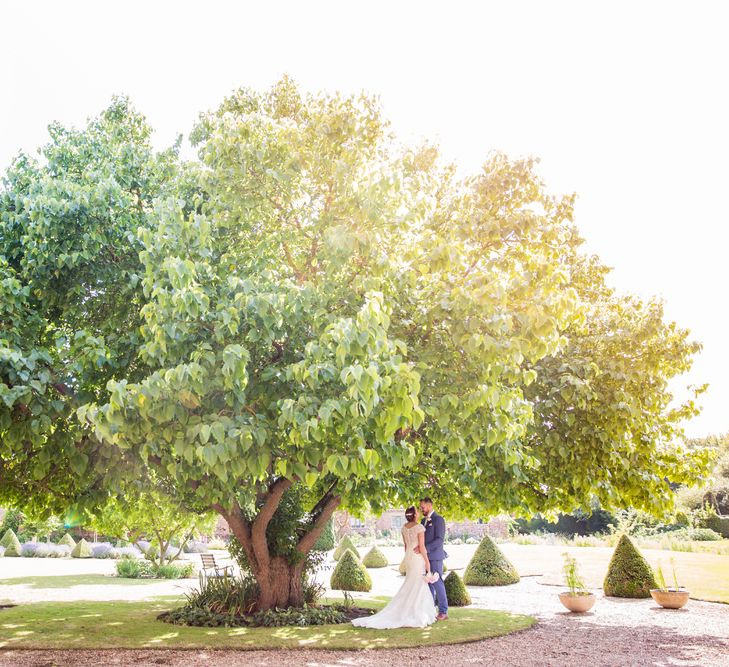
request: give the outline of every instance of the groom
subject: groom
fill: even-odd
[[[439,612],[436,618],[440,621],[448,619],[448,604],[446,592],[443,580],[443,561],[448,555],[443,548],[445,533],[445,519],[433,511],[433,502],[429,497],[425,497],[420,500],[420,508],[423,515],[422,524],[425,528],[424,542],[430,565],[431,572],[437,572],[440,578],[434,583],[429,585],[438,607]]]

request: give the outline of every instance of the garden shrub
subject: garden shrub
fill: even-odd
[[[71,552],[71,556],[75,558],[89,558],[93,557],[93,551],[91,546],[82,538],[76,545]]]
[[[633,598],[650,598],[650,589],[657,587],[653,572],[651,568],[642,555],[634,545],[628,536],[622,535],[611,558],[603,586],[605,596]]]
[[[444,579],[444,583],[449,606],[457,607],[470,605],[472,602],[471,598],[462,580],[455,571],[451,571]]]
[[[141,558],[142,554],[139,549],[133,546],[127,546],[123,547],[115,547],[116,558]]]
[[[349,536],[345,536],[341,541],[334,552],[333,557],[334,561],[338,561],[346,550],[349,549],[357,559],[361,556]]]
[[[190,540],[184,545],[183,549],[184,553],[206,553],[209,551],[207,543],[200,541]]]
[[[483,586],[506,585],[516,583],[520,580],[518,573],[513,565],[488,535],[483,538],[470,562],[465,570],[463,580],[466,585]]]
[[[0,533],[6,534],[7,530],[12,530],[16,537],[21,531],[21,527],[25,519],[25,516],[22,511],[15,509],[8,509],[6,512],[0,525]]]
[[[254,611],[259,592],[258,585],[250,573],[243,571],[241,576],[208,577],[204,572],[199,572],[199,586],[186,594],[187,602],[186,606],[203,610],[216,614],[238,616],[248,614]]]
[[[186,562],[184,563],[173,564],[169,563],[159,566],[153,568],[153,573],[155,578],[166,579],[172,579],[189,578],[193,576],[195,569],[193,562]]]
[[[406,558],[403,558],[398,568],[401,575],[404,576],[406,575]]]
[[[217,613],[205,608],[187,605],[169,612],[165,612],[157,616],[159,620],[177,625],[208,627],[276,627],[295,626],[302,627],[346,623],[351,619],[340,609],[334,606],[318,608],[291,608],[283,610],[278,609],[258,612],[247,616]]]
[[[153,575],[153,567],[151,562],[140,559],[122,558],[116,562],[116,572],[119,577],[136,579],[139,578],[151,578]]]
[[[160,560],[161,550],[157,545],[153,545],[148,547],[145,551],[145,557],[149,560]],[[165,551],[165,560],[170,560],[175,559],[178,555],[179,547],[168,546]]]
[[[96,543],[92,545],[92,557],[101,559],[118,558],[115,548],[109,543],[101,542],[103,543]]]
[[[20,557],[22,554],[22,546],[18,538],[12,529],[8,529],[0,542],[0,546],[4,547],[5,550],[4,555],[7,557]]]
[[[40,544],[36,542],[26,542],[21,545],[21,555],[24,557],[35,557],[38,548]]]
[[[69,546],[71,550],[76,546],[76,542],[69,533],[67,533],[59,540],[58,545],[65,545]]]
[[[334,590],[369,592],[372,587],[372,581],[370,576],[366,569],[351,550],[347,549],[341,556],[337,565],[332,574],[330,582],[330,588]]]
[[[37,558],[61,558],[70,556],[71,548],[67,545],[56,545],[48,543],[39,543],[33,555]]]
[[[333,526],[333,520],[330,518],[326,524],[324,530],[315,543],[312,549],[316,551],[329,551],[335,548],[335,536]]]
[[[192,576],[194,572],[194,564],[190,562],[182,564],[167,564],[160,566],[156,566],[150,561],[125,557],[118,560],[116,564],[116,572],[119,577],[136,579],[141,578],[173,579],[188,578]]]
[[[701,529],[712,531],[719,536],[719,539],[724,538],[729,538],[729,516],[720,516],[715,514],[704,519],[701,523]],[[697,540],[701,538],[693,538]],[[712,540],[716,538],[708,538]]]
[[[675,514],[673,520],[674,524],[681,527],[686,527],[690,526],[690,521],[688,516],[686,512],[679,510]]]
[[[387,558],[382,551],[375,546],[373,546],[367,553],[362,560],[362,564],[367,568],[380,568],[385,567],[389,564]]]

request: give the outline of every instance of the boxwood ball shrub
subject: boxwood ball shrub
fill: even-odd
[[[388,562],[387,558],[381,550],[374,546],[367,553],[362,560],[362,564],[367,568],[382,568],[387,566]]]
[[[366,569],[351,550],[347,549],[340,557],[339,561],[332,574],[330,582],[331,589],[335,590],[368,592],[372,589],[372,581],[370,576]]]
[[[650,598],[650,589],[658,587],[651,568],[642,555],[627,536],[622,535],[612,556],[603,585],[604,593],[607,596],[633,598]]]
[[[334,560],[338,561],[346,550],[349,549],[354,554],[356,558],[361,557],[357,549],[349,537],[350,536],[345,536],[341,541],[338,546],[335,550],[333,556]]]
[[[93,557],[93,551],[91,546],[82,538],[76,545],[71,552],[71,556],[75,558],[89,558]]]
[[[507,585],[517,583],[520,578],[515,568],[489,536],[485,536],[482,540],[464,573],[463,581],[466,585],[481,586],[492,586]]]
[[[69,533],[67,533],[59,540],[58,545],[65,545],[69,546],[71,550],[76,546],[76,542]]]
[[[455,571],[451,571],[444,579],[444,583],[449,606],[457,607],[470,605],[472,602],[471,598],[462,580]]]

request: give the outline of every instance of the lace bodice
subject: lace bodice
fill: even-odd
[[[408,552],[413,550],[418,544],[418,535],[426,530],[421,524],[417,524],[409,528],[404,526],[403,525],[402,532],[403,538]]]

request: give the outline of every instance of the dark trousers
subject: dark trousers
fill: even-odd
[[[448,602],[443,577],[443,561],[436,561],[430,560],[430,566],[431,572],[437,572],[439,575],[439,579],[434,583],[429,585],[431,592],[438,607],[439,614],[447,614],[448,610]]]

